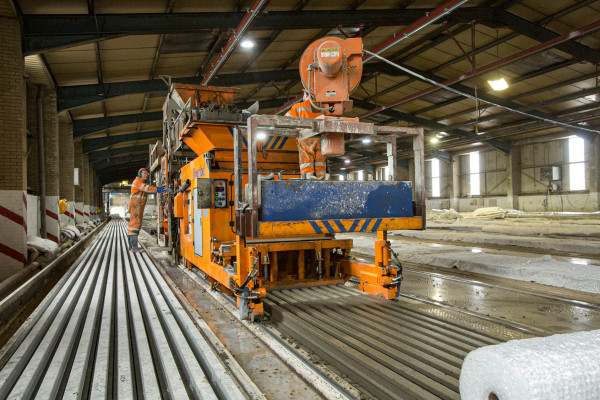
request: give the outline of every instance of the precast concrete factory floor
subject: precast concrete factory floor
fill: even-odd
[[[235,383],[239,380],[228,371],[146,254],[133,254],[126,249],[126,224],[121,220],[111,220],[102,230],[25,323],[3,348],[0,357],[0,399],[102,398],[245,399],[247,394]]]
[[[405,263],[402,293],[398,301],[386,301],[359,293],[350,281],[345,287],[313,289],[296,289],[270,293],[265,303],[269,318],[261,324],[276,332],[294,347],[304,351],[309,361],[356,389],[355,396],[362,398],[393,398],[398,395],[403,398],[458,398],[457,379],[462,360],[468,351],[484,345],[515,339],[600,328],[600,301],[592,294],[499,277],[436,267]],[[238,361],[269,398],[277,398],[282,394],[277,387],[289,388],[286,395],[290,398],[315,398],[316,394],[284,364],[276,363],[270,370],[268,352],[260,342],[249,338],[242,325],[211,298],[194,282],[181,275],[181,268],[171,264],[166,251],[157,246],[148,250],[156,257],[162,257],[161,264]],[[455,341],[448,347],[438,348],[426,339],[441,334]],[[351,235],[359,249],[372,247],[372,236]],[[397,391],[397,380],[404,382],[403,391]],[[155,239],[147,237],[149,244]],[[243,345],[247,341],[256,345]],[[480,338],[471,342],[471,337]]]
[[[381,300],[358,291],[354,282],[339,286],[272,291],[265,300],[266,319],[253,325],[237,320],[234,306],[227,297],[207,288],[198,269],[185,270],[145,231],[139,237],[147,252],[137,255],[126,251],[126,222],[114,219],[107,224],[0,354],[0,398],[96,398],[117,397],[297,399],[335,398],[420,399],[458,399],[458,380],[463,359],[472,349],[509,340],[600,328],[600,299],[596,294],[466,270],[427,263],[425,257],[454,256],[459,253],[503,256],[503,248],[486,249],[482,244],[477,247],[426,241],[415,244],[416,239],[390,234],[392,245],[401,255],[405,275],[398,300]],[[353,234],[356,257],[370,258],[374,235]],[[525,255],[522,249],[510,248],[504,256],[536,259],[540,255]],[[278,341],[275,347],[256,332],[257,327]],[[278,347],[289,348],[285,357]],[[315,381],[330,381],[324,387]]]

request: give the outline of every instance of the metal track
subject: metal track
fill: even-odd
[[[404,267],[404,271],[415,274],[443,279],[461,283],[470,286],[485,286],[526,295],[560,302],[575,306],[599,310],[600,308],[600,303],[594,303],[587,301],[578,300],[551,294],[548,294],[537,291],[514,287],[502,284],[487,282],[480,279],[452,275],[435,272],[425,271],[416,267],[407,267],[407,263],[403,263]],[[410,263],[410,265],[417,265],[419,264]],[[423,265],[426,268],[431,266]]]
[[[18,332],[0,360],[0,398],[26,399],[31,398],[93,398],[242,399],[246,398],[184,310],[146,254],[133,254],[126,250],[126,223],[114,220],[110,222],[78,259],[64,278],[45,300],[24,328]]]
[[[467,353],[476,348],[510,339],[530,337],[524,332],[471,316],[401,297],[397,302],[382,300],[344,286],[330,286],[269,292],[265,304],[274,326],[284,334],[294,339],[327,363],[332,369],[343,376],[368,397],[383,399],[459,399],[458,381],[462,362]]]
[[[551,293],[549,287],[544,288],[546,292],[527,288],[530,282],[521,281],[490,275],[481,274],[477,277],[472,277],[461,275],[450,269],[443,271],[444,267],[437,267],[425,264],[402,261],[405,280],[409,274],[413,274],[447,280],[462,283],[468,286],[482,286],[500,289],[506,291],[546,299],[563,303],[573,306],[582,307],[596,310],[600,310],[600,302],[593,302],[569,298],[564,295],[559,295]],[[357,252],[353,254],[367,261],[373,262],[374,258],[371,255]],[[502,280],[504,283],[491,282],[490,279]],[[433,267],[437,271],[430,271]],[[563,288],[555,287],[559,290]],[[590,292],[590,296],[594,295]]]

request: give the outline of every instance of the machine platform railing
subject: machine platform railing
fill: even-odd
[[[414,173],[415,179],[412,190],[413,200],[413,218],[382,218],[377,229],[371,223],[371,230],[425,229],[424,139],[423,128],[378,126],[374,124],[340,119],[315,119],[265,115],[253,115],[247,121],[246,126],[238,126],[234,128],[234,171],[236,234],[254,239],[263,234],[286,234],[290,232],[311,234],[318,233],[317,227],[324,233],[345,232],[355,224],[355,220],[333,220],[333,225],[327,221],[302,221],[262,222],[259,218],[259,172],[257,166],[257,137],[259,129],[273,136],[284,136],[304,139],[319,135],[337,133],[349,138],[366,136],[373,142],[385,143],[388,162],[389,181],[397,181],[396,171],[397,163],[397,140],[408,137],[412,139],[412,148],[414,156]],[[245,171],[242,162],[244,136],[246,136],[248,156],[247,171],[249,188],[245,191],[247,198],[243,199],[243,175]]]

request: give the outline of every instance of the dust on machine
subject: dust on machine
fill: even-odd
[[[163,140],[156,144],[151,153],[151,174],[157,186],[168,186],[174,191],[157,194],[158,218],[157,240],[171,250],[190,269],[199,268],[214,288],[236,297],[240,318],[254,320],[264,315],[262,301],[270,290],[341,284],[352,278],[358,282],[358,289],[375,296],[393,300],[398,295],[402,278],[401,269],[387,239],[387,232],[391,230],[424,228],[424,196],[422,182],[411,183],[396,180],[396,150],[399,143],[406,143],[413,148],[416,172],[423,168],[423,131],[416,128],[379,126],[344,117],[352,108],[351,94],[361,82],[362,68],[362,39],[326,37],[311,43],[301,58],[300,73],[306,96],[285,115],[258,115],[258,103],[246,110],[240,110],[232,103],[239,89],[171,83],[163,109]],[[381,158],[389,173],[387,180],[375,181],[325,180],[326,156],[345,156],[366,137],[386,148]],[[336,233],[375,232],[373,264],[352,257],[353,239],[336,238]]]

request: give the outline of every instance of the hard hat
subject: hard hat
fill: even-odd
[[[142,176],[142,172],[144,171],[148,172],[148,169],[144,167],[142,168],[140,168],[138,172],[138,177],[141,177]]]

